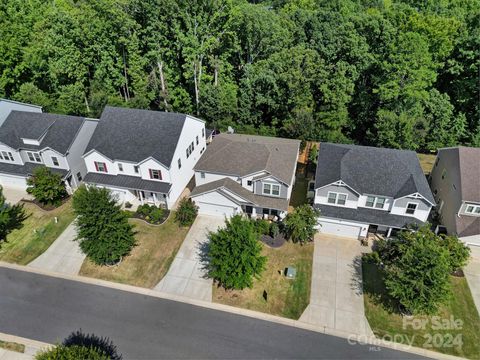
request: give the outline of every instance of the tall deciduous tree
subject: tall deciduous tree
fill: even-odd
[[[22,227],[23,222],[26,218],[26,214],[23,208],[23,205],[19,204],[11,205],[6,203],[6,199],[3,194],[3,190],[0,185],[0,246],[5,241],[7,236],[10,232],[14,230]]]
[[[45,205],[58,205],[68,194],[66,190],[65,184],[60,174],[54,173],[48,168],[44,166],[40,166],[35,169],[33,175],[27,179],[27,192],[32,195],[33,195],[36,200]]]

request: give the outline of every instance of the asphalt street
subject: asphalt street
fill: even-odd
[[[49,343],[57,343],[74,331],[80,329],[84,332],[108,337],[114,342],[124,359],[329,359],[407,359],[421,358],[414,355],[383,348],[373,348],[368,345],[350,345],[345,339],[224,312],[118,290],[4,268],[0,268],[0,332],[6,333]]]

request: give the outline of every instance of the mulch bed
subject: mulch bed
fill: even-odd
[[[464,277],[464,273],[462,269],[459,269],[455,271],[452,274],[452,276],[457,277]]]
[[[155,222],[145,219],[146,218],[142,215],[137,213],[136,212],[132,213],[131,218],[138,219],[142,220],[151,225],[162,225],[168,218],[170,214],[170,210],[166,210],[165,208],[162,218],[159,221]]]
[[[69,200],[71,196],[67,196],[66,198],[62,199],[60,203],[56,206],[51,204],[43,204],[38,201],[39,200],[33,199],[34,200],[26,199],[22,199],[21,201],[26,203],[30,203],[35,205],[41,209],[45,211],[51,211],[56,209],[60,207],[64,204]]]
[[[286,240],[282,234],[280,234],[273,238],[268,235],[262,235],[261,237],[261,241],[268,246],[272,248],[279,248],[285,244]]]

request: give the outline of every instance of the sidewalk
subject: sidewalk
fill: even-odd
[[[472,257],[467,265],[464,269],[464,273],[472,295],[475,304],[478,312],[480,315],[480,257],[480,253],[474,253],[472,250]],[[473,249],[477,251],[480,249]]]
[[[40,351],[51,345],[44,343],[28,339],[7,334],[0,333],[0,340],[7,342],[12,342],[24,345],[25,349],[24,353],[13,351],[7,350],[3,348],[0,348],[0,360],[29,360],[34,359],[36,354]]]

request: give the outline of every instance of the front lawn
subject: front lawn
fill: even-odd
[[[213,287],[213,301],[219,303],[239,307],[294,319],[298,319],[301,315],[309,303],[314,243],[309,243],[305,245],[294,244],[291,242],[286,242],[282,247],[275,249],[270,248],[266,245],[263,245],[262,255],[267,256],[268,260],[266,265],[266,269],[262,274],[260,280],[254,280],[254,286],[250,289],[225,291],[223,288],[218,288],[215,284]],[[283,271],[288,266],[294,266],[297,270],[297,276],[295,280],[289,280],[283,275]],[[264,292],[266,290],[267,300],[264,299]]]
[[[80,271],[80,275],[137,286],[149,288],[153,287],[163,278],[188,232],[189,227],[180,227],[174,220],[174,212],[172,212],[166,222],[159,226],[150,225],[141,220],[133,219],[129,219],[129,222],[135,225],[134,231],[137,232],[135,236],[137,243],[130,254],[117,265],[113,266],[99,266],[87,259],[83,263]]]
[[[412,319],[405,323],[401,315],[386,310],[383,304],[390,302],[385,290],[381,273],[375,265],[364,263],[363,268],[364,299],[366,316],[373,331],[377,337],[391,339],[405,343],[413,339],[413,345],[447,354],[474,359],[480,359],[480,318],[472,298],[466,279],[458,277],[451,277],[451,283],[453,296],[447,304],[442,307],[437,319],[430,316],[415,316],[414,320],[417,325],[422,321],[426,322],[425,327],[415,329],[410,325]],[[463,324],[456,329],[449,325],[447,329],[435,329],[435,320],[445,320],[452,318],[461,320]]]
[[[32,261],[44,252],[57,238],[75,218],[70,199],[58,208],[50,211],[46,211],[31,203],[24,203],[25,210],[28,217],[24,222],[22,228],[15,230],[7,236],[7,242],[1,245],[0,250],[0,260],[3,261],[25,265]],[[58,223],[55,223],[55,217],[58,217]]]

